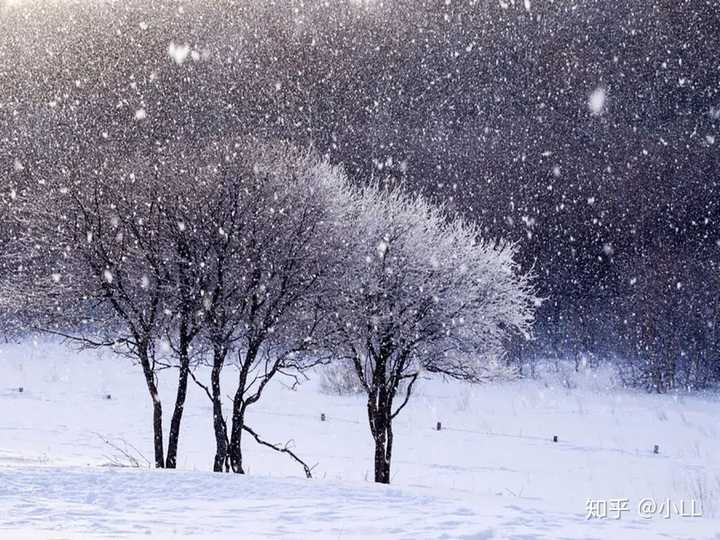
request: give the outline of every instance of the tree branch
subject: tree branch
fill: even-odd
[[[243,429],[252,435],[258,443],[281,453],[286,453],[292,457],[296,461],[301,464],[308,479],[312,478],[311,472],[313,467],[311,468],[291,450],[287,447],[292,441],[287,442],[283,447],[265,441],[250,427],[246,425],[243,425]]]

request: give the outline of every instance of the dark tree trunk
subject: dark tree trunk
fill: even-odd
[[[375,482],[379,483],[390,484],[390,479],[391,449],[392,443],[392,432],[389,425],[385,432],[379,434],[375,438]]]
[[[232,473],[244,474],[241,442],[244,425],[244,418],[248,404],[245,398],[248,371],[253,364],[260,346],[256,343],[251,343],[245,355],[245,357],[240,363],[243,367],[240,371],[238,381],[238,387],[234,396],[233,403],[231,432],[230,443],[228,451]]]
[[[189,351],[190,341],[187,336],[186,328],[181,328],[180,337],[180,368],[175,406],[173,411],[168,442],[168,450],[166,462],[166,468],[176,468],[177,464],[177,454],[181,423],[187,393],[187,389],[189,374]]]
[[[166,468],[176,468],[179,438],[181,425],[187,393],[187,389],[190,367],[190,349],[195,333],[193,329],[193,320],[196,309],[194,303],[193,282],[191,270],[190,250],[185,238],[181,236],[177,245],[178,264],[177,262],[179,295],[180,303],[179,311],[180,317],[178,331],[179,349],[178,347],[179,371],[178,384],[174,409],[171,421],[166,462]]]
[[[371,431],[375,445],[374,459],[375,477],[375,482],[379,483],[390,484],[390,468],[392,453],[392,444],[393,442],[391,410],[392,402],[384,388],[381,388],[372,393],[368,400],[368,415]]]
[[[164,453],[162,418],[162,405],[156,393],[153,399],[153,423],[154,445],[155,467],[158,468],[165,468]]]
[[[163,439],[163,432],[162,405],[159,396],[157,386],[155,382],[154,373],[151,367],[147,349],[147,345],[140,344],[139,347],[139,357],[143,370],[149,394],[153,403],[153,424],[154,446],[154,459],[156,468],[165,468],[165,461]]]
[[[236,403],[233,409],[233,413],[231,435],[229,450],[229,455],[232,472],[240,474],[244,474],[242,454],[241,441],[244,423],[244,418],[245,408],[243,403]]]
[[[223,415],[222,406],[222,400],[220,384],[220,376],[224,362],[225,352],[222,348],[214,350],[213,367],[211,374],[211,389],[213,405],[213,425],[216,442],[216,453],[213,468],[214,472],[229,472],[230,468],[228,450],[228,442],[227,425]]]

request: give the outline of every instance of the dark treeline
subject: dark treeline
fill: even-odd
[[[533,267],[545,302],[539,312],[535,342],[517,344],[512,360],[519,362],[546,354],[583,358],[614,357],[628,366],[629,381],[659,390],[707,385],[720,377],[719,295],[720,141],[720,10],[714,0],[614,2],[596,0],[514,1],[285,1],[131,2],[39,2],[0,7],[0,161],[4,174],[66,175],[104,149],[131,154],[139,147],[161,147],[179,139],[191,144],[225,133],[260,133],[314,146],[334,162],[342,162],[354,181],[388,180],[424,192],[479,222],[486,235],[517,239],[524,267]],[[588,106],[590,96],[598,92],[606,98],[593,113]]]

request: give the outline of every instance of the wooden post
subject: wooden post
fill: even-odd
[[[321,413],[321,417],[320,418],[322,422],[325,422],[326,421],[326,417],[325,413]]]
[[[654,445],[653,453],[655,454],[659,454],[659,445],[655,444],[657,445]]]
[[[437,431],[441,431],[442,427],[442,425],[440,421],[438,421],[436,425],[436,429]]]

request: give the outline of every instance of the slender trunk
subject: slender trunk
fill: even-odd
[[[189,351],[190,341],[185,328],[181,328],[180,337],[180,367],[175,406],[173,411],[168,442],[168,450],[166,462],[166,468],[177,468],[177,456],[179,437],[181,424],[187,392],[187,388],[189,375]]]
[[[154,444],[155,468],[165,468],[164,453],[163,434],[162,405],[156,392],[153,397],[153,422]]]
[[[392,446],[393,438],[391,420],[390,405],[384,395],[379,398],[371,396],[368,401],[368,414],[371,431],[375,443],[374,462],[374,474],[375,482],[379,483],[390,484],[390,466],[392,454]]]
[[[191,326],[195,310],[193,299],[192,277],[189,275],[191,266],[189,254],[190,250],[185,238],[181,235],[177,245],[177,254],[179,258],[177,265],[180,306],[179,310],[180,316],[178,332],[179,348],[179,374],[176,398],[171,421],[166,462],[166,468],[176,468],[179,438],[181,425],[187,393],[190,365],[190,348],[193,337]]]
[[[154,372],[151,366],[149,358],[147,345],[139,345],[139,356],[149,394],[153,403],[153,426],[154,448],[154,459],[156,468],[165,468],[165,462],[163,441],[162,412],[162,406],[154,376]]]
[[[234,473],[244,474],[241,444],[242,435],[244,423],[245,405],[236,401],[233,408],[233,413],[229,454],[231,468]]]
[[[213,405],[213,425],[216,442],[216,451],[213,468],[213,472],[229,472],[228,440],[227,425],[223,415],[222,406],[222,400],[220,384],[220,376],[224,362],[225,352],[223,348],[218,348],[214,350],[213,367],[211,374],[211,389]]]
[[[244,474],[241,442],[244,424],[244,417],[248,404],[245,399],[245,395],[248,373],[256,357],[258,350],[258,345],[252,342],[243,359],[238,351],[238,357],[239,363],[242,367],[239,374],[238,383],[238,387],[235,393],[233,401],[231,434],[228,452],[232,472],[239,474]]]
[[[390,467],[392,455],[393,441],[392,420],[389,418],[386,428],[387,433],[386,438],[386,467],[385,476],[387,479],[387,483],[390,483]]]
[[[375,467],[375,482],[379,483],[390,484],[390,470],[392,450],[392,440],[393,438],[391,425],[389,422],[384,424],[382,428],[374,435],[375,447],[374,463]]]

